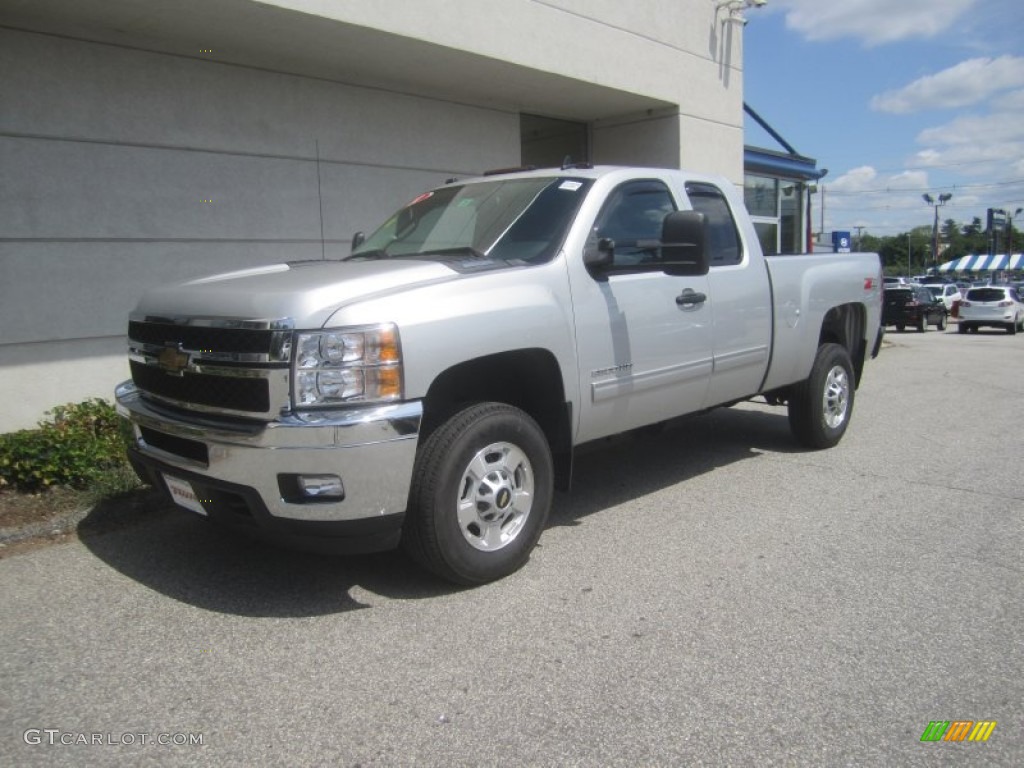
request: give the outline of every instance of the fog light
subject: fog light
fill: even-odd
[[[320,499],[332,498],[339,499],[344,498],[344,488],[341,478],[335,475],[323,474],[319,475],[297,475],[297,485],[302,495],[309,498]]]

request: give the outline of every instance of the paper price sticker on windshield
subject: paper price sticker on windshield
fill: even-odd
[[[563,181],[558,188],[560,190],[576,191],[580,189],[583,183],[575,181]]]

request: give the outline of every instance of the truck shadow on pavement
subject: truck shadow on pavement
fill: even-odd
[[[242,616],[291,618],[327,615],[372,607],[358,598],[361,590],[395,600],[434,598],[461,590],[426,573],[400,551],[360,556],[331,556],[289,551],[223,530],[151,493],[138,498],[128,509],[123,501],[107,501],[96,506],[79,526],[80,541],[98,558],[127,577],[170,598],[209,611]],[[549,526],[580,525],[591,514],[745,459],[755,458],[761,451],[784,453],[798,450],[790,435],[784,411],[743,410],[721,410],[677,420],[659,429],[647,429],[584,446],[577,457],[572,493],[556,493]]]
[[[795,453],[803,451],[791,435],[785,410],[763,407],[757,410],[742,406],[683,417],[654,427],[644,428],[586,445],[578,449],[573,472],[573,490],[567,494],[557,494],[549,525],[580,525],[580,520],[597,511],[639,498],[741,460],[754,458],[763,453]]]

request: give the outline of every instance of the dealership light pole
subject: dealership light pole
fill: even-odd
[[[925,193],[921,196],[927,204],[933,207],[935,212],[934,217],[932,245],[932,261],[934,267],[938,262],[938,225],[939,207],[946,204],[952,197],[952,193],[943,193],[939,195],[937,199],[932,197],[929,193]]]

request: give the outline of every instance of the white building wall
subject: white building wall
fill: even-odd
[[[337,258],[348,253],[353,232],[372,229],[403,201],[449,177],[519,162],[518,114],[299,77],[49,36],[0,30],[0,168],[0,429],[4,431],[33,426],[53,405],[93,397],[111,398],[113,385],[128,377],[124,337],[131,308],[144,289],[165,282],[251,265],[297,259]],[[322,193],[324,242],[319,225]]]
[[[737,27],[722,22],[708,0],[390,0],[386,3],[327,0],[212,0],[199,6],[185,0],[161,0],[145,18],[123,1],[36,0],[0,8],[0,380],[0,432],[31,426],[53,405],[94,396],[110,398],[114,384],[127,376],[124,337],[129,310],[146,287],[197,275],[280,260],[337,258],[347,253],[353,232],[371,229],[397,205],[446,178],[519,163],[519,112],[589,122],[593,161],[688,167],[742,180],[742,90]],[[208,37],[212,51],[197,48]]]

